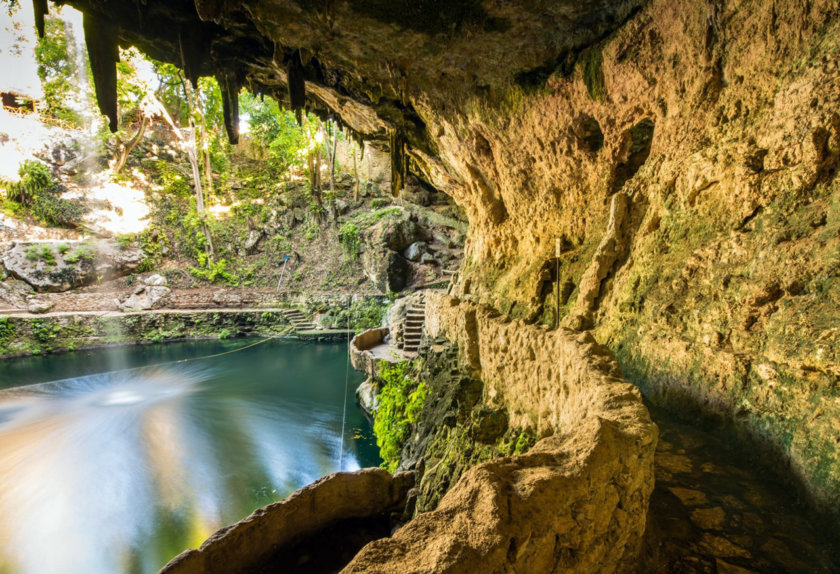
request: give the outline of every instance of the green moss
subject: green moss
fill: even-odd
[[[379,375],[383,383],[379,396],[379,403],[374,415],[374,429],[383,462],[382,466],[392,472],[396,470],[404,443],[409,438],[412,426],[416,421],[425,401],[428,390],[423,382],[416,383],[410,376],[411,363],[407,361],[394,364],[380,362]]]
[[[603,72],[603,59],[602,48],[599,46],[595,46],[581,53],[579,60],[580,60],[583,79],[589,95],[594,101],[601,102],[605,101],[607,94],[605,84],[605,78]]]

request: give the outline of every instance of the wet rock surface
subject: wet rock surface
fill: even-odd
[[[809,513],[795,495],[795,489],[784,483],[757,456],[736,445],[734,437],[725,437],[721,431],[706,432],[696,426],[680,422],[662,410],[654,410],[652,414],[661,431],[655,459],[656,485],[652,494],[642,571],[654,573],[720,573],[832,573],[838,570],[840,547],[836,540],[834,523]]]

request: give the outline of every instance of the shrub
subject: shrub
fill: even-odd
[[[49,246],[45,245],[41,246],[39,254],[40,258],[45,261],[49,265],[55,265],[55,259],[54,254],[52,250]]]
[[[39,259],[39,251],[38,247],[34,245],[30,245],[25,249],[24,253],[27,260],[32,261]]]
[[[228,260],[222,259],[215,262],[211,261],[206,257],[199,257],[200,267],[190,267],[189,271],[194,277],[206,280],[212,283],[223,282],[231,286],[238,286],[240,282],[239,278],[235,275],[227,271]]]
[[[86,246],[82,246],[65,256],[65,261],[74,264],[80,261],[93,261],[96,255],[94,250],[91,248]]]
[[[351,261],[357,259],[359,254],[360,238],[359,228],[353,222],[346,222],[339,230],[339,240],[342,246],[342,249],[346,259]]]
[[[416,423],[417,417],[421,411],[427,395],[427,389],[423,381],[416,385],[410,375],[411,363],[407,361],[394,364],[379,362],[379,377],[384,381],[379,397],[379,403],[374,415],[374,429],[383,462],[382,466],[392,473],[397,467],[402,447],[410,436],[412,425]]]
[[[54,186],[54,182],[52,174],[47,166],[40,162],[33,160],[28,160],[22,163],[18,171],[20,180],[9,185],[7,189],[7,199],[26,205],[30,205],[34,198],[39,194],[47,191]]]
[[[39,161],[27,160],[21,166],[18,172],[21,180],[7,185],[7,204],[18,204],[29,209],[32,216],[52,226],[71,226],[78,222],[88,210],[79,200],[65,200],[60,197],[65,188],[56,180],[47,166]]]

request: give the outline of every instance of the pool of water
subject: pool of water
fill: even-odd
[[[254,340],[230,342],[196,342],[81,352],[0,362],[0,574],[152,573],[184,549],[196,547],[215,530],[331,472],[378,465],[380,461],[370,426],[357,406],[353,394],[362,377],[346,365],[346,346],[273,340],[238,352],[207,358],[252,344]],[[346,421],[341,435],[345,400]]]

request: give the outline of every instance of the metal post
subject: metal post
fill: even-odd
[[[560,273],[559,275],[560,267],[560,258],[562,246],[562,241],[560,237],[557,237],[555,245],[556,271],[556,323],[555,327],[559,329],[560,315]]]

